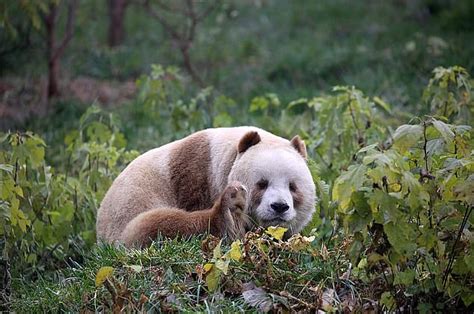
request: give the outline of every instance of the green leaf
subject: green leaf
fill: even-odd
[[[99,143],[104,143],[106,142],[111,138],[112,134],[108,126],[103,123],[97,121],[93,121],[88,127],[87,126],[86,133],[90,140],[95,141]]]
[[[461,297],[463,301],[467,308],[468,307],[474,303],[474,291],[468,288],[461,292]]]
[[[274,107],[279,107],[281,104],[279,99],[277,95],[278,94],[272,93],[267,93],[265,95],[270,102],[270,104]]]
[[[439,131],[445,142],[446,143],[448,144],[453,142],[455,134],[454,133],[451,129],[450,126],[441,121],[437,120],[433,118],[432,121],[434,127]]]
[[[428,303],[422,303],[418,304],[418,305],[416,309],[420,312],[419,313],[423,314],[428,313],[432,313],[432,309],[433,309],[432,305]]]
[[[375,152],[364,157],[363,159],[363,163],[366,165],[368,165],[374,162],[379,166],[388,165],[392,162],[388,156],[385,153],[381,152]]]
[[[371,253],[367,258],[367,263],[370,265],[374,265],[378,263],[380,261],[385,261],[386,259],[387,258],[377,253]]]
[[[372,151],[376,151],[376,150],[378,146],[377,142],[376,144],[372,144],[364,147],[360,149],[357,153],[358,154],[365,152]]]
[[[371,209],[367,202],[367,198],[363,192],[354,192],[351,197],[354,205],[354,210],[349,214],[345,217],[344,222],[345,228],[352,233],[365,230],[367,226],[372,220]]]
[[[351,197],[352,193],[358,190],[364,183],[365,179],[365,175],[367,168],[365,165],[354,165],[349,167],[347,171],[345,172],[335,180],[334,187],[332,193],[333,199],[339,202],[339,207],[342,212],[346,214],[351,201]]]
[[[391,109],[389,104],[384,101],[380,98],[376,96],[373,98],[374,103],[384,110],[388,113],[390,114],[391,113]]]
[[[28,157],[27,157],[31,162],[31,163],[34,169],[40,166],[44,160],[45,152],[44,147],[46,146],[43,140],[40,138],[36,136],[31,136],[25,140],[24,145],[27,151]]]
[[[403,125],[398,127],[393,136],[394,143],[393,146],[402,153],[416,144],[419,140],[423,134],[423,126],[419,125]]]
[[[384,292],[381,296],[380,303],[383,305],[390,311],[394,309],[396,305],[396,302],[394,298],[391,294],[390,292]]]
[[[213,259],[218,260],[216,259],[220,259],[222,255],[221,249],[222,239],[216,246],[213,250]]]
[[[308,107],[308,99],[306,98],[302,98],[290,102],[287,107],[287,111],[288,109],[290,113],[295,114],[300,114],[304,112]]]
[[[218,286],[220,279],[220,272],[218,268],[215,265],[211,264],[207,264],[203,267],[206,271],[206,284],[210,292],[211,292],[215,291],[218,287]]]
[[[33,253],[30,253],[26,259],[27,263],[32,264],[36,263],[37,259],[37,255]]]
[[[454,188],[454,193],[456,197],[457,200],[464,201],[470,205],[470,206],[474,206],[474,174],[471,174],[463,183],[462,181],[456,184]]]
[[[439,138],[435,139],[429,140],[428,139],[426,147],[427,155],[429,156],[438,155],[442,153],[444,149],[445,145],[445,141],[443,139]]]
[[[30,225],[31,221],[28,219],[23,211],[19,209],[20,203],[20,201],[15,197],[14,196],[11,200],[10,213],[10,217],[11,225],[14,226],[18,225],[20,229],[23,233],[26,232],[26,227]]]
[[[395,197],[386,193],[379,189],[377,189],[368,195],[368,203],[372,211],[372,214],[376,222],[383,224],[385,223],[397,221],[400,217],[398,210],[399,200]]]
[[[395,272],[395,278],[393,284],[397,285],[398,283],[407,287],[412,285],[415,278],[416,273],[415,270],[409,269],[402,272]]]
[[[467,255],[464,256],[464,260],[470,272],[474,273],[474,252],[470,251]]]
[[[232,126],[233,122],[233,120],[231,116],[226,112],[222,112],[215,116],[213,120],[213,127],[228,127]]]
[[[396,222],[391,222],[384,225],[384,230],[387,235],[388,239],[390,243],[397,252],[401,254],[410,256],[416,249],[416,234],[411,225],[402,221]]]
[[[259,96],[252,99],[249,110],[251,112],[262,111],[266,109],[269,105],[269,102],[267,98],[260,96]]]
[[[438,240],[434,231],[434,230],[426,228],[423,228],[420,236],[417,240],[418,245],[427,249],[428,250],[430,250],[435,247],[437,240]]]
[[[15,188],[15,183],[12,177],[7,176],[4,180],[0,180],[0,195],[1,199],[6,200],[10,198],[12,192],[14,192]]]

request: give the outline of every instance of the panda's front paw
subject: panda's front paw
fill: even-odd
[[[233,213],[237,213],[244,212],[246,207],[248,193],[246,187],[238,181],[234,181],[229,183],[225,189],[222,194],[222,209],[226,210],[227,209]]]

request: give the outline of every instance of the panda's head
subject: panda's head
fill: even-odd
[[[306,149],[302,140],[297,136],[290,141],[262,141],[257,131],[250,131],[240,140],[238,148],[238,156],[229,175],[229,180],[237,180],[244,184],[249,190],[249,202],[248,206],[249,212],[255,223],[263,227],[274,226],[280,226],[288,228],[290,234],[299,232],[310,221],[315,209],[315,186],[306,162]]]

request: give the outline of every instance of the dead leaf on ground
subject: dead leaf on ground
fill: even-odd
[[[251,306],[256,308],[261,311],[266,313],[270,311],[273,307],[273,302],[270,296],[266,293],[264,289],[257,287],[251,282],[243,284],[243,290],[242,295],[246,303]]]

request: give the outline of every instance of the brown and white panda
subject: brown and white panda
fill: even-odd
[[[288,234],[298,233],[309,222],[315,210],[315,186],[306,163],[307,153],[303,142],[297,135],[290,141],[255,127],[234,127],[209,129],[197,132],[185,138],[151,150],[136,158],[115,180],[103,200],[97,216],[97,233],[99,241],[142,246],[147,245],[160,234],[167,237],[197,234],[209,232],[217,236],[235,238],[243,236],[245,230],[257,225],[264,227],[278,225],[288,228]]]

